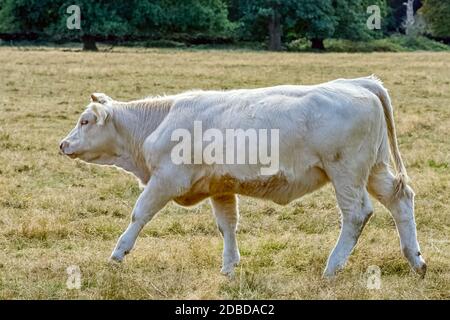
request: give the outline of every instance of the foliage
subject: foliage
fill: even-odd
[[[59,5],[62,1],[42,0],[38,1],[34,0],[0,0],[0,32],[5,33],[43,33],[52,21],[56,21],[59,16]]]
[[[334,6],[335,10],[335,14],[337,21],[335,33],[333,34],[333,38],[355,40],[369,40],[375,38],[380,38],[384,36],[384,31],[387,25],[387,17],[389,10],[385,0],[336,0]],[[381,21],[381,30],[370,30],[366,25],[369,14],[367,12],[367,8],[373,5],[380,7]]]
[[[437,37],[450,38],[450,1],[434,0],[425,0],[423,6],[421,10],[430,28],[432,34]]]
[[[255,1],[243,0],[234,0],[229,3],[239,8],[233,12],[233,17],[240,22],[241,29],[241,36],[249,40],[263,40],[267,35],[267,24],[274,12],[280,15],[284,37],[289,41],[294,38],[303,37],[310,39],[341,38],[355,40],[365,40],[376,37],[380,37],[384,34],[379,31],[370,31],[366,25],[368,15],[366,11],[368,6],[374,4],[380,6],[382,17],[385,17],[388,11],[386,1],[382,0],[320,0],[316,1],[308,0],[259,0]]]
[[[400,52],[420,50],[433,51],[450,51],[450,46],[444,44],[430,39],[423,36],[411,37],[399,34],[397,34],[386,38],[378,39],[374,39],[366,41],[355,41],[343,39],[329,39],[325,40],[325,44],[327,51],[334,52]],[[304,37],[290,42],[287,46],[289,51],[301,52],[310,51],[310,41]]]
[[[56,40],[82,38],[86,36],[98,39],[116,38],[136,39],[145,37],[162,38],[178,33],[197,34],[220,36],[232,32],[234,26],[228,19],[226,5],[220,0],[187,0],[183,1],[169,0],[132,0],[128,1],[110,0],[91,1],[87,0],[2,0],[0,7],[0,32],[7,33],[35,33],[43,37]],[[81,30],[69,30],[66,25],[69,15],[66,11],[70,5],[79,5],[81,13]]]
[[[148,45],[155,43],[159,46],[184,46],[170,42],[201,45],[214,44],[228,45],[233,41],[240,44],[244,41],[261,42],[268,40],[268,48],[279,50],[286,44],[298,39],[306,39],[310,46],[320,49],[324,48],[324,39],[340,39],[338,42],[326,41],[326,44],[339,43],[343,39],[352,41],[344,43],[355,43],[359,41],[369,41],[386,37],[388,30],[402,30],[401,23],[404,17],[405,7],[402,0],[183,0],[131,0],[127,1],[111,0],[0,0],[0,36],[19,35],[26,39],[40,39],[62,41],[81,40],[94,42],[100,40],[136,42],[143,41]],[[420,11],[429,25],[429,30],[433,36],[443,38],[450,37],[450,1],[427,0],[423,2],[424,6]],[[68,16],[67,9],[71,5],[79,5],[81,10],[81,30],[69,30],[66,25]],[[377,5],[381,10],[382,30],[369,30],[366,24],[370,14],[366,9],[372,5]],[[415,11],[420,7],[422,1],[416,0],[414,4]],[[425,28],[421,28],[414,35],[424,33]]]
[[[306,0],[257,0],[255,1],[247,0],[238,1],[238,20],[240,21],[242,36],[247,39],[257,40],[263,40],[267,35],[267,23],[270,17],[276,12],[281,16],[281,22],[284,30],[296,29],[300,32],[311,37],[324,37],[331,36],[333,32],[334,20],[332,13],[331,1],[327,0],[312,1]]]

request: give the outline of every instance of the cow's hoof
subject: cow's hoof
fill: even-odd
[[[221,274],[226,276],[230,278],[234,278],[235,272],[235,264],[229,264],[231,265],[223,266],[222,268],[220,272],[221,272]]]
[[[336,274],[334,273],[328,272],[324,271],[326,272],[323,272],[322,277],[324,280],[328,280],[330,281],[336,278]]]
[[[115,264],[120,263],[122,262],[124,258],[124,254],[120,254],[120,253],[113,252],[113,253],[110,258],[109,261],[110,263]]]
[[[327,267],[322,274],[322,278],[328,280],[332,280],[336,278],[337,274],[338,273],[340,269],[338,268],[333,268]]]
[[[422,260],[421,264],[415,267],[414,266],[414,271],[418,274],[419,274],[422,279],[426,277],[425,276],[427,271],[427,266],[425,262],[425,261]]]

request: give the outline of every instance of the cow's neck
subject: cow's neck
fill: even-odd
[[[168,97],[158,98],[135,101],[113,105],[112,119],[118,133],[117,148],[118,146],[118,155],[114,161],[114,165],[134,174],[143,184],[147,184],[151,176],[150,170],[146,163],[143,151],[143,145],[145,140],[159,125],[167,115],[172,104],[172,100]]]

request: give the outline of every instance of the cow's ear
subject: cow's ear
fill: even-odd
[[[103,93],[92,93],[91,96],[91,102],[101,103],[102,104],[106,104],[109,102],[113,101],[113,99],[105,94]]]
[[[92,107],[92,111],[93,111],[96,117],[96,123],[99,125],[104,125],[110,114],[109,112],[110,112],[107,107],[97,105],[93,105]]]

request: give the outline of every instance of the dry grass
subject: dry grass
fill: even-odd
[[[82,298],[94,299],[215,298],[371,299],[376,298],[448,299],[450,295],[450,142],[450,53],[346,54],[306,54],[227,51],[193,51],[116,49],[112,52],[86,53],[45,48],[22,50],[0,47],[0,299],[31,298],[41,299]],[[222,243],[207,202],[191,210],[169,205],[144,229],[133,252],[122,266],[113,267],[106,263],[117,238],[127,225],[131,209],[140,191],[134,178],[115,170],[78,163],[58,155],[58,142],[71,129],[87,102],[91,92],[104,92],[116,98],[125,100],[153,94],[172,93],[194,88],[234,88],[267,86],[285,83],[317,83],[340,77],[355,77],[373,73],[379,75],[390,90],[394,102],[400,145],[416,194],[416,216],[422,251],[429,265],[428,277],[422,281],[412,273],[401,255],[394,223],[386,211],[376,202],[376,214],[365,230],[344,272],[333,282],[321,280],[322,269],[339,233],[339,218],[333,193],[329,186],[285,207],[241,197],[241,219],[239,235],[242,260],[235,279],[230,281],[219,274]],[[366,289],[364,274],[369,265],[378,265],[382,271],[382,290]],[[66,285],[66,267],[78,264],[82,272],[82,290],[67,290]]]

